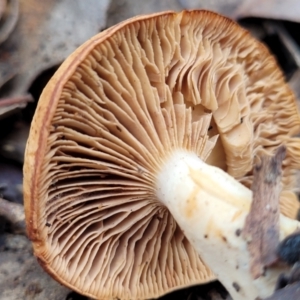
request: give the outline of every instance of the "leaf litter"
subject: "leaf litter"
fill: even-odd
[[[89,0],[85,1],[75,0],[54,0],[44,1],[42,5],[40,0],[0,0],[0,169],[0,298],[5,300],[26,299],[87,299],[59,285],[40,268],[32,255],[31,246],[24,234],[24,228],[18,220],[22,219],[21,184],[23,156],[30,122],[38,96],[47,80],[44,71],[49,70],[53,73],[58,65],[83,42],[101,30],[135,15],[167,10],[197,9],[196,8],[213,10],[236,20],[258,38],[265,42],[276,56],[291,86],[300,97],[300,41],[296,34],[300,29],[300,2],[296,0],[281,1],[271,0],[262,1],[256,0],[210,0],[150,0],[146,1],[134,0]],[[160,298],[165,300],[177,297],[184,300],[230,299],[224,288],[217,282],[177,291]],[[299,286],[299,280],[296,276],[297,262],[291,274],[284,275],[284,284],[269,299],[289,298]],[[272,258],[258,260],[263,262],[258,269],[261,272],[265,265],[274,261],[276,253],[272,252]],[[273,249],[278,241],[275,233],[272,244]],[[4,195],[10,199],[2,199]]]

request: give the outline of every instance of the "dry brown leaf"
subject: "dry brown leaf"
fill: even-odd
[[[19,14],[19,1],[17,0],[4,0],[0,1],[0,44],[4,42],[9,36],[15,27],[16,26]]]
[[[256,17],[276,19],[287,20],[296,22],[300,22],[300,0],[284,0],[286,1],[278,0],[245,0],[233,14],[232,17],[238,19],[244,17]]]
[[[110,0],[87,0],[83,1],[79,0],[49,0],[45,1],[35,0],[20,0],[19,15],[19,20],[15,29],[8,39],[1,45],[0,52],[0,87],[10,79],[9,89],[5,95],[21,95],[25,93],[32,82],[42,71],[60,63],[81,44],[89,38],[97,33],[105,26],[106,18],[106,11]]]
[[[5,0],[0,0],[0,20],[2,19],[5,12],[6,5],[7,1]]]
[[[182,6],[185,9],[205,9],[214,11],[227,16],[231,17],[232,13],[235,12],[244,0],[221,0],[223,1],[217,0],[178,0],[178,1]]]
[[[149,0],[145,1],[137,0],[111,0],[111,4],[108,12],[107,23],[107,27],[109,27],[124,20],[137,15],[143,14],[147,14],[155,12],[170,10],[178,11],[183,10],[181,6],[178,2],[178,0]]]
[[[277,0],[225,0],[221,1],[217,0],[178,0],[181,5],[186,9],[207,9],[212,10],[225,15],[231,18],[236,19],[247,17],[257,17],[277,19],[287,20],[291,21],[300,22],[300,0],[287,0],[285,1]]]

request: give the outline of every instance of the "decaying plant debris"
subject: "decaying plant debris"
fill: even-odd
[[[7,99],[0,104],[0,197],[5,198],[3,193],[8,196],[9,201],[13,203],[7,212],[6,202],[0,201],[0,298],[6,300],[14,300],[18,298],[42,300],[59,299],[84,299],[53,281],[34,263],[34,259],[31,255],[30,245],[22,235],[24,227],[13,226],[16,218],[11,209],[19,201],[21,193],[21,165],[23,161],[22,153],[28,133],[28,129],[37,99],[44,85],[57,66],[66,56],[66,50],[52,39],[54,48],[45,50],[46,56],[42,56],[38,45],[34,42],[30,44],[38,52],[27,52],[29,59],[21,63],[15,58],[22,57],[26,49],[20,45],[22,49],[17,56],[18,42],[31,38],[26,36],[34,30],[34,22],[28,24],[29,16],[35,15],[37,11],[41,11],[40,19],[36,17],[37,24],[44,19],[43,15],[49,15],[56,1],[49,1],[49,5],[42,10],[34,1],[2,0],[0,4],[0,71],[0,99]],[[300,92],[299,78],[300,70],[300,63],[299,38],[295,32],[299,32],[300,25],[296,23],[289,23],[281,20],[297,20],[292,17],[297,10],[290,8],[290,15],[286,6],[280,17],[280,10],[274,8],[268,10],[273,15],[264,14],[264,10],[260,10],[260,16],[264,19],[244,19],[239,21],[255,35],[265,42],[276,56],[291,86],[299,98]],[[162,2],[154,0],[150,0],[145,4],[136,0],[113,0],[107,2],[101,11],[104,15],[108,8],[108,17],[105,23],[103,17],[98,17],[98,25],[91,25],[89,33],[90,37],[96,31],[139,13],[148,13],[160,10],[179,10],[184,8],[203,7],[201,0],[190,1],[186,0],[170,0]],[[230,299],[224,289],[215,282],[208,284],[174,292],[160,299],[172,299],[177,296],[184,300],[203,299]],[[283,274],[283,279],[274,293],[269,299],[286,299],[299,298],[297,293],[299,286],[298,278],[295,274],[296,265],[291,273]],[[213,7],[220,12],[234,4],[234,0],[227,0]],[[39,58],[42,64],[31,67],[36,53],[40,54]],[[272,259],[258,268],[259,272],[263,271],[265,265],[273,261],[276,253],[272,252]],[[70,45],[75,47],[84,41],[75,38]],[[61,32],[60,38],[64,39],[70,34]],[[27,24],[26,30],[20,31],[21,24]],[[38,39],[42,36],[43,25],[38,33]],[[293,258],[289,263],[293,266],[297,259]],[[31,102],[31,96],[27,97],[28,93],[32,94],[35,102]],[[10,13],[5,12],[5,7],[11,7]],[[290,255],[290,248],[282,248]],[[249,7],[249,1],[245,1],[244,7]],[[245,8],[240,15],[247,16]],[[294,245],[298,241],[296,232],[294,240]],[[51,67],[47,74],[41,72]],[[17,209],[22,211],[22,206],[16,205]],[[19,274],[28,274],[21,278]],[[299,254],[293,252],[294,258]],[[88,4],[85,11],[88,15]],[[47,45],[47,41],[43,41],[43,45]],[[65,1],[65,7],[70,4]],[[12,166],[8,172],[7,166]],[[11,269],[12,264],[17,269]],[[274,18],[271,22],[268,17]],[[45,287],[50,282],[49,288]],[[273,3],[269,0],[268,5]],[[76,20],[81,18],[76,16]]]

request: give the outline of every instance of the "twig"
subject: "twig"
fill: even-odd
[[[17,104],[21,104],[31,102],[33,101],[33,99],[32,95],[29,94],[27,95],[18,96],[6,98],[0,98],[0,107],[5,107]]]
[[[277,260],[277,256],[276,252],[279,242],[279,217],[280,213],[279,208],[280,184],[281,180],[281,166],[286,153],[285,147],[280,146],[273,157],[262,157],[260,165],[255,166],[254,171],[254,177],[252,186],[253,196],[253,200],[250,212],[247,217],[245,226],[243,230],[243,237],[248,241],[248,250],[250,254],[251,273],[254,279],[256,279],[264,274],[265,267],[269,266]]]

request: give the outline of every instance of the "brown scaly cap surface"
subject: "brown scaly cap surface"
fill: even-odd
[[[60,282],[81,293],[100,299],[140,299],[156,297],[178,288],[212,280],[214,276],[193,249],[168,211],[156,199],[155,176],[168,153],[181,148],[196,152],[204,161],[223,169],[246,185],[251,186],[253,161],[256,154],[269,153],[283,143],[287,148],[287,155],[283,165],[281,204],[282,212],[290,216],[296,215],[298,203],[293,191],[295,183],[295,171],[299,166],[299,140],[290,136],[298,133],[300,122],[294,97],[275,61],[266,48],[231,20],[207,11],[186,11],[181,13],[167,12],[130,19],[95,36],[79,48],[64,62],[43,91],[32,124],[26,152],[24,171],[24,189],[27,229],[34,246],[34,252],[45,269]]]

